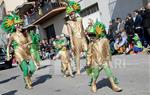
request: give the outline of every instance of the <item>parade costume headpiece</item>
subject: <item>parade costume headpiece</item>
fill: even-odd
[[[105,25],[97,20],[95,24],[94,25],[94,31],[97,37],[101,37],[105,35]]]
[[[67,0],[66,3],[67,1],[68,6],[66,7],[66,11],[67,15],[69,15],[73,12],[78,13],[80,13],[81,9],[81,8],[80,4],[74,1]]]
[[[5,17],[4,18],[2,22],[2,25],[1,26],[4,31],[4,32],[11,33],[15,32],[16,28],[15,25],[18,24],[22,24],[23,22],[24,21],[20,18],[21,17],[17,15],[13,12],[9,15],[8,15]]]
[[[91,27],[92,28],[87,31],[89,36],[92,37],[101,37],[105,36],[105,25],[97,20],[93,26]]]
[[[54,41],[54,45],[56,49],[60,49],[59,50],[63,48],[64,45],[65,47],[65,41],[62,39],[58,39]]]

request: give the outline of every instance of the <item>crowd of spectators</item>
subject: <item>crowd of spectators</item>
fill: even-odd
[[[145,48],[149,47],[150,43],[150,3],[148,3],[148,5],[144,8],[137,9],[132,12],[133,13],[128,14],[126,18],[123,20],[120,18],[112,19],[110,22],[108,33],[108,38],[110,39],[110,43],[112,54],[118,54],[116,53],[123,54],[133,54],[142,52],[144,48]]]
[[[55,41],[58,40],[62,39],[66,41],[68,43],[67,46],[68,50],[70,48],[69,45],[70,44],[69,41],[68,37],[67,37],[63,34],[59,35],[58,35],[54,38],[55,37],[48,39],[50,40],[47,40],[45,39],[40,42],[40,53],[42,60],[47,59],[52,59],[54,55],[58,52],[58,50],[55,46]]]

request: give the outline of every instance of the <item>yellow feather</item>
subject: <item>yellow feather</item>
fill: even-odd
[[[97,26],[96,28],[96,32],[97,34],[101,34],[103,31],[103,29],[102,28]]]
[[[7,19],[6,22],[8,26],[12,26],[14,23],[14,21],[9,19]]]
[[[75,10],[79,9],[79,7],[76,3],[74,6],[73,4],[73,9]]]

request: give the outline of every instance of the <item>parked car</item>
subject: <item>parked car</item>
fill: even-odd
[[[0,48],[0,70],[9,69],[7,68],[12,68],[12,59],[13,61],[12,57],[8,62],[6,59],[6,52],[4,48]]]
[[[2,48],[0,48],[0,62],[5,62],[6,56],[5,50]]]

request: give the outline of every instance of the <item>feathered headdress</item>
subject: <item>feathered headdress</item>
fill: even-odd
[[[66,12],[68,15],[72,13],[72,12],[79,13],[81,11],[81,7],[80,4],[74,1],[67,0],[66,3],[67,1],[68,6],[66,8]]]
[[[97,20],[95,24],[94,25],[94,30],[97,37],[100,37],[105,36],[105,25]]]
[[[19,24],[23,23],[23,20],[19,17],[21,16],[19,16],[14,13],[13,13],[9,15],[8,15],[5,17],[4,18],[2,22],[2,25],[1,26],[4,31],[8,33],[12,33],[15,32],[16,28],[15,29],[15,24]]]

